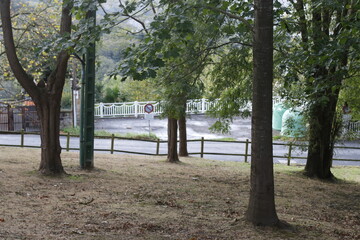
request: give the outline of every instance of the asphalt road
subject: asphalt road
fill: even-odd
[[[235,119],[232,125],[232,129],[230,133],[226,135],[211,133],[207,128],[216,120],[201,116],[192,116],[192,118],[187,120],[187,126],[188,138],[194,140],[203,137],[206,139],[217,139],[225,137],[232,137],[239,141],[244,141],[250,138],[251,127],[250,126],[250,119]],[[121,119],[98,119],[95,125],[97,130],[105,130],[114,133],[149,133],[149,124],[147,120],[130,118],[123,118]],[[214,155],[205,153],[245,154],[245,143],[215,142],[204,141],[204,158],[215,160],[228,161],[244,161],[244,156]],[[150,142],[126,140],[122,140],[116,139],[114,143],[114,149],[129,152],[139,152],[151,154],[156,154],[156,143]],[[166,140],[166,120],[156,119],[150,122],[151,131],[161,138]],[[360,160],[360,149],[342,149],[338,148],[335,152],[335,158],[344,159],[356,159]],[[282,156],[282,158],[274,157],[274,162],[286,164],[289,150],[288,146],[274,145],[273,150],[274,156]],[[20,135],[2,134],[0,137],[0,144],[15,145],[20,145],[21,139]],[[101,150],[109,152],[111,145],[111,139],[95,139],[95,148]],[[33,146],[40,146],[40,137],[35,135],[25,135],[24,141],[24,145]],[[201,146],[200,141],[188,142],[188,149],[190,153],[198,153],[192,156],[200,156]],[[360,162],[340,161],[334,161],[334,165],[353,165],[360,166]],[[292,150],[292,156],[302,157],[306,157],[306,153],[301,151],[298,147]],[[70,148],[79,148],[79,138],[73,137],[70,140]],[[359,141],[354,142],[343,142],[338,146],[347,146],[360,147]],[[159,154],[166,154],[167,150],[167,143],[160,143]],[[291,164],[305,164],[305,159],[291,159]],[[60,140],[64,152],[66,149],[66,137],[62,136]],[[249,144],[248,153],[251,154],[251,148]],[[249,162],[252,157],[248,157]]]

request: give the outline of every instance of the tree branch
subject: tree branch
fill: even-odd
[[[67,69],[67,63],[70,56],[67,50],[66,48],[66,50],[62,50],[58,55],[56,61],[56,68],[50,75],[48,79],[48,85],[47,87],[50,92],[57,92],[59,88],[60,89],[63,89],[64,81],[60,81],[56,79],[65,79],[65,77]],[[72,20],[71,9],[73,5],[73,1],[71,0],[69,1],[64,1],[63,3],[61,19],[60,28],[60,35],[63,36],[71,33]],[[60,97],[61,99],[61,94]]]
[[[22,87],[26,90],[31,97],[39,97],[39,92],[34,82],[32,77],[26,73],[19,61],[16,51],[13,34],[12,27],[10,11],[10,0],[0,0],[0,9],[3,34],[5,49],[10,66],[16,78],[19,82]]]
[[[306,17],[305,12],[304,4],[303,0],[298,0],[295,2],[292,0],[290,0],[290,1],[294,7],[299,16],[299,23],[300,31],[302,39],[303,42],[306,43],[308,42],[308,29]],[[306,51],[306,47],[305,45],[305,49]]]
[[[210,6],[202,6],[205,8],[212,10],[212,11],[221,13],[229,17],[229,18],[238,20],[242,22],[253,32],[253,26],[244,18],[238,15],[236,15],[227,11],[214,7]]]
[[[121,0],[119,0],[120,5],[123,9],[123,16],[128,17],[127,20],[130,19],[134,20],[135,21],[140,24],[146,33],[149,34],[149,32],[147,28],[146,27],[144,22],[136,18],[135,15],[142,11],[148,7],[148,5],[146,5],[142,8],[133,14],[131,16],[127,11]]]

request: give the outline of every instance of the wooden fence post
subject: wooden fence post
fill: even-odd
[[[114,144],[115,136],[116,135],[112,134],[111,139],[111,150],[110,151],[112,155],[114,151]]]
[[[8,131],[14,131],[14,113],[13,108],[9,105],[7,106],[8,118]]]
[[[204,137],[202,137],[201,140],[201,150],[200,157],[203,158],[204,154]]]
[[[245,163],[249,162],[248,161],[248,153],[249,139],[246,139],[245,152]]]
[[[21,108],[20,106],[21,111],[22,121],[22,129],[26,131],[26,107],[22,106]]]
[[[70,134],[68,131],[67,136],[66,149],[66,151],[69,151],[70,141]]]
[[[25,146],[24,145],[24,131],[22,128],[21,133],[21,147]]]
[[[156,155],[159,155],[160,141],[161,140],[157,139],[156,151]]]
[[[289,145],[288,158],[287,165],[290,166],[291,157],[292,147],[292,142],[290,142]]]

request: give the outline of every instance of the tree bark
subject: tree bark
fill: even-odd
[[[274,194],[274,186],[272,138],[272,91],[273,69],[273,5],[272,0],[255,0],[255,16],[253,42],[253,55],[254,69],[253,88],[252,111],[252,154],[251,161],[250,194],[249,205],[246,214],[246,219],[255,225],[270,226],[279,225],[279,220],[276,213]]]
[[[40,173],[48,175],[55,174],[61,174],[65,173],[62,164],[60,155],[61,153],[61,148],[59,139],[60,113],[60,101],[54,101],[54,98],[48,97],[42,97],[40,101],[42,102],[36,106],[40,121],[41,139],[41,160],[39,170]]]
[[[64,170],[62,166],[60,154],[61,150],[59,139],[60,113],[60,105],[62,92],[65,81],[65,78],[69,56],[68,52],[64,50],[59,53],[56,60],[56,67],[51,73],[46,82],[41,79],[37,85],[33,79],[24,69],[20,63],[17,55],[13,36],[10,12],[10,0],[0,0],[0,6],[1,20],[2,24],[5,50],[10,66],[16,78],[20,84],[30,96],[35,103],[40,122],[41,144],[41,159],[39,172],[45,174],[63,174]],[[66,1],[63,5],[61,18],[60,31],[61,35],[70,33],[71,29],[71,13],[72,1]]]
[[[179,156],[181,156],[185,157],[189,156],[187,146],[187,139],[186,122],[186,116],[181,116],[178,121],[179,125]]]
[[[179,160],[177,150],[177,127],[178,129],[177,123],[177,119],[168,117],[168,150],[167,161],[170,162],[179,162]]]
[[[307,160],[305,170],[305,175],[312,177],[317,177],[321,179],[331,179],[333,176],[330,169],[331,168],[332,156],[330,146],[331,132],[334,114],[333,115],[333,111],[330,113],[327,106],[325,109],[320,106],[312,106],[310,112],[310,116],[312,116],[309,126],[310,131],[309,142],[309,146]]]

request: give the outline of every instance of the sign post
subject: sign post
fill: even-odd
[[[152,119],[153,121],[154,117],[154,113],[153,115],[154,107],[152,104],[146,104],[144,107],[144,112],[145,110],[146,114],[144,114],[144,119],[148,120],[149,128],[149,137],[151,134],[151,128],[150,123]]]

